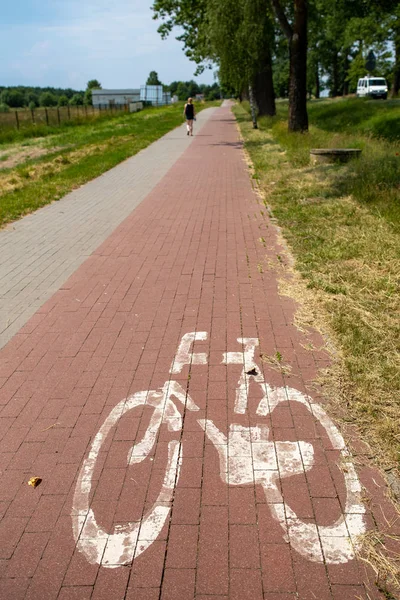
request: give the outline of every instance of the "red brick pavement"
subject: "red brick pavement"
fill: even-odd
[[[0,501],[0,598],[6,600],[121,600],[262,600],[343,600],[380,598],[371,569],[354,559],[338,564],[309,560],[272,516],[273,502],[258,482],[230,486],[221,479],[221,455],[199,423],[199,419],[211,420],[226,437],[231,424],[245,428],[268,424],[270,441],[307,442],[313,450],[312,464],[275,484],[285,502],[304,523],[333,524],[345,510],[346,496],[343,474],[338,465],[340,455],[314,415],[301,402],[282,402],[268,416],[255,415],[262,388],[249,378],[248,408],[243,415],[234,412],[235,396],[242,365],[222,363],[224,352],[244,352],[238,337],[260,339],[254,358],[268,385],[290,387],[311,395],[310,380],[330,361],[325,351],[305,349],[310,341],[316,349],[324,345],[315,331],[306,336],[293,326],[295,306],[291,299],[278,295],[277,256],[285,256],[274,229],[251,185],[234,121],[228,108],[222,108],[210,119],[184,155],[148,197],[54,295],[0,353],[0,434],[1,474]],[[77,475],[99,429],[113,407],[129,395],[144,390],[156,390],[170,378],[180,382],[200,409],[196,413],[175,404],[183,416],[183,428],[172,432],[162,423],[154,449],[144,461],[127,467],[127,456],[133,444],[143,438],[152,414],[151,407],[136,407],[122,416],[106,438],[96,461],[90,498],[97,521],[105,531],[142,519],[143,512],[151,508],[159,495],[166,466],[168,441],[181,440],[184,456],[169,515],[156,540],[132,562],[117,568],[107,568],[87,559],[74,542],[71,514]],[[370,499],[365,521],[369,528],[389,527],[394,535],[400,534],[397,514],[385,494],[385,483],[378,473],[364,466],[359,472]],[[207,364],[184,365],[181,372],[170,376],[170,367],[183,334],[207,331],[207,340],[196,341],[192,350],[207,354]],[[258,355],[273,356],[278,350],[291,369],[290,377]],[[40,476],[43,482],[35,490],[26,483],[31,476]],[[358,462],[362,462],[363,450],[359,448]]]

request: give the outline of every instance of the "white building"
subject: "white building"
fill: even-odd
[[[140,100],[143,102],[149,102],[155,106],[160,106],[172,103],[171,102],[171,92],[164,92],[162,85],[142,85],[140,89]]]
[[[113,90],[109,89],[92,89],[92,102],[94,107],[117,105],[128,105],[140,101],[140,89],[117,89]]]

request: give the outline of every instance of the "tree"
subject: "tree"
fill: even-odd
[[[94,79],[93,80],[89,80],[87,84],[87,90],[98,89],[102,89],[102,85],[101,84],[98,80]]]
[[[59,107],[68,106],[69,100],[68,102],[68,97],[65,95],[63,95],[58,98],[58,105]]]
[[[290,62],[289,81],[289,131],[308,131],[307,96],[307,50],[308,44],[307,40],[308,28],[308,0],[294,0],[294,14],[291,24],[283,8],[281,0],[271,0],[278,21],[282,30],[287,38],[289,46],[289,58]]]
[[[257,102],[260,114],[274,114],[275,110],[271,61],[271,44],[273,37],[273,29],[269,13],[269,0],[238,0],[234,2],[230,0],[194,0],[191,4],[184,0],[154,0],[153,9],[155,14],[153,18],[160,18],[163,22],[158,30],[163,38],[167,37],[175,26],[180,28],[181,32],[177,39],[183,42],[185,54],[198,65],[196,74],[200,73],[206,68],[210,68],[216,63],[219,69],[219,77],[221,85],[235,90],[237,95],[241,95],[244,90]]]
[[[13,89],[8,90],[3,90],[0,97],[0,103],[6,104],[10,107],[15,108],[23,107],[25,104],[25,100],[24,95],[21,91]]]
[[[75,93],[72,97],[69,102],[70,105],[75,106],[83,105],[83,94],[79,93]]]
[[[159,80],[158,75],[156,71],[151,71],[146,82],[146,85],[162,85],[161,81]]]
[[[393,41],[395,49],[395,59],[393,77],[393,83],[391,93],[391,97],[397,97],[400,91],[400,6],[398,5],[395,12],[393,16],[393,23],[392,27],[393,37]]]
[[[8,89],[5,89],[1,92],[0,97],[0,104],[4,105],[9,107],[9,101],[10,93]]]
[[[30,108],[33,103],[34,107],[34,108],[38,106],[39,106],[39,97],[37,93],[30,91],[28,91],[25,95],[25,102]]]
[[[86,90],[84,94],[83,100],[83,104],[87,106],[93,105],[92,104],[92,90],[95,89],[102,89],[102,87],[99,81],[95,79],[88,81]]]
[[[182,101],[187,100],[188,97],[190,97],[188,92],[188,88],[185,82],[178,82],[178,84],[175,92],[178,97],[178,99]]]
[[[10,110],[8,105],[2,102],[0,102],[0,113],[5,113],[10,111],[8,110]]]
[[[365,67],[369,73],[371,73],[375,70],[376,66],[376,57],[373,51],[374,50],[370,50],[367,55],[365,63]]]
[[[56,106],[57,104],[57,99],[55,95],[50,92],[43,92],[39,97],[39,102],[40,106],[45,107],[49,107]]]
[[[252,111],[253,127],[257,126],[255,115],[258,108],[258,115],[275,115],[275,98],[273,85],[271,51],[273,36],[273,29],[269,7],[269,0],[237,0],[233,6],[231,2],[221,0],[217,2],[211,2],[208,9],[209,37],[209,42],[219,65],[219,77],[222,85],[234,87],[238,94],[248,93]]]
[[[171,96],[175,95],[178,87],[179,83],[178,81],[173,81],[169,86],[169,91],[171,92]]]

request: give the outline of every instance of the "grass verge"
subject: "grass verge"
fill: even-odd
[[[0,169],[0,227],[53,201],[59,199],[72,190],[100,175],[141,150],[168,132],[182,123],[182,108],[180,104],[161,108],[150,108],[134,114],[124,114],[120,116],[67,128],[56,134],[51,133],[42,139],[26,140],[18,145],[12,144],[2,145],[1,149],[6,157],[30,148],[37,158],[26,158],[14,168]],[[220,104],[215,102],[196,106],[197,111]]]
[[[330,369],[321,375],[321,382],[344,420],[357,426],[372,449],[375,461],[388,470],[395,469],[398,474],[400,463],[400,248],[400,159],[396,144],[359,133],[339,132],[331,133],[328,113],[322,127],[313,125],[313,108],[310,108],[310,130],[308,134],[288,134],[285,107],[281,104],[279,115],[272,119],[260,119],[259,130],[252,129],[248,113],[243,106],[236,105],[234,111],[266,203],[271,207],[295,258],[297,270],[304,281],[300,286],[305,292],[309,312],[314,314],[314,323],[330,335],[340,353]],[[313,147],[362,147],[362,158],[345,166],[331,165],[309,166],[309,150]]]

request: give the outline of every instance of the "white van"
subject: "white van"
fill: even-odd
[[[388,87],[386,79],[379,77],[367,77],[369,76],[359,79],[357,86],[357,97],[363,97],[380,98],[387,99],[388,91]]]

